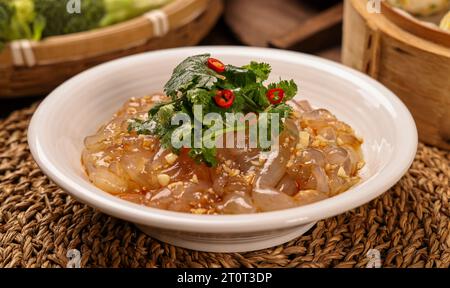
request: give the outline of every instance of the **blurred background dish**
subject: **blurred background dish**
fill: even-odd
[[[429,1],[426,6],[426,1],[409,1],[392,0],[382,2],[382,14],[388,18],[394,23],[409,32],[436,43],[445,45],[450,47],[450,34],[445,27],[446,16],[450,11],[450,1],[445,0]],[[426,14],[425,12],[419,13],[424,9],[428,9]],[[413,9],[414,6],[417,9]]]
[[[386,0],[391,5],[400,8],[414,15],[421,16],[429,16],[434,14],[441,13],[447,11],[450,7],[450,0]]]
[[[165,35],[154,35],[157,27],[144,15],[113,25],[116,18],[125,19],[135,15],[131,14],[119,17],[115,14],[104,16],[101,8],[96,8],[91,1],[83,2],[81,9],[89,9],[93,24],[84,23],[76,14],[70,15],[66,14],[60,22],[76,17],[66,25],[48,25],[39,33],[33,33],[37,16],[27,22],[31,33],[24,33],[24,37],[36,40],[44,38],[40,41],[16,41],[8,44],[0,52],[0,98],[14,98],[28,96],[45,95],[66,79],[88,68],[109,60],[145,51],[200,44],[239,44],[297,50],[340,61],[340,44],[342,33],[342,1],[283,0],[279,1],[262,0],[258,1],[250,0],[143,0],[148,9],[156,8],[167,15],[169,30]],[[23,3],[35,1],[46,3],[53,0],[13,0]],[[0,21],[0,43],[5,38]],[[78,32],[89,28],[96,28],[89,31]]]
[[[368,74],[388,87],[402,99],[413,114],[417,124],[421,141],[445,149],[450,149],[450,119],[447,114],[450,109],[450,83],[449,79],[450,71],[450,34],[434,26],[426,25],[422,22],[395,9],[386,3],[382,2],[381,13],[370,13],[367,9],[367,1],[363,0],[345,0],[343,48],[342,59],[344,64]]]
[[[142,2],[156,4],[145,6],[149,12],[142,15],[114,25],[109,25],[121,19],[127,19],[133,15],[126,15],[108,14],[104,17],[97,17],[93,30],[48,37],[44,38],[40,41],[22,40],[16,40],[7,44],[0,53],[0,98],[12,98],[24,96],[41,95],[48,93],[65,80],[84,70],[109,60],[145,51],[174,47],[196,45],[202,40],[214,26],[221,14],[223,5],[221,0],[161,0],[157,1],[143,0]],[[43,36],[65,33],[71,30],[69,24],[62,19],[65,29],[49,29],[44,27]],[[29,32],[28,38],[41,39],[40,33]],[[26,29],[30,30],[37,25],[35,19],[29,26],[23,25]],[[77,31],[90,26],[78,27],[71,29]],[[27,3],[32,0],[18,0]],[[92,6],[88,11],[94,13]],[[68,18],[77,17],[76,13]],[[142,14],[141,10],[134,13]],[[154,11],[153,7],[160,7]],[[0,27],[0,41],[2,31]],[[11,24],[20,23],[16,21]]]
[[[74,1],[70,2],[66,1],[42,0],[0,0],[1,25],[0,26],[0,48],[9,42],[16,40],[28,39],[37,41],[50,36],[55,36],[91,30],[105,27],[128,20],[141,15],[149,11],[163,7],[174,0],[92,0]]]
[[[446,30],[450,32],[450,10],[442,19],[440,23],[440,27],[441,29]]]

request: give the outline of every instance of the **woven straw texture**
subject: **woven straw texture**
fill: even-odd
[[[36,106],[15,112],[6,119],[0,121],[0,267],[65,267],[68,261],[66,256],[68,249],[78,249],[81,253],[81,267],[366,267],[369,259],[366,255],[369,250],[374,248],[381,251],[381,267],[450,267],[450,212],[449,205],[450,153],[425,146],[421,144],[412,167],[399,183],[385,194],[366,205],[338,216],[318,222],[309,232],[297,239],[278,247],[254,252],[225,254],[197,252],[172,246],[152,239],[127,222],[112,218],[76,201],[56,186],[42,173],[33,160],[28,149],[26,134],[28,123]]]

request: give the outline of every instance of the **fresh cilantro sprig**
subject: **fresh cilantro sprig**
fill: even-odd
[[[179,64],[174,70],[172,76],[164,88],[166,95],[170,97],[170,101],[156,104],[148,113],[148,119],[144,121],[136,119],[129,124],[129,131],[134,131],[139,134],[157,135],[162,146],[179,154],[179,149],[174,148],[171,142],[172,135],[179,126],[171,125],[171,118],[178,113],[183,112],[190,116],[194,120],[193,105],[202,105],[203,115],[212,112],[216,112],[223,116],[227,113],[245,113],[253,112],[257,114],[262,112],[275,113],[279,115],[280,123],[279,127],[283,129],[284,121],[289,116],[293,109],[285,103],[297,94],[297,84],[292,80],[281,80],[276,83],[271,83],[266,86],[264,82],[268,79],[271,72],[270,64],[254,62],[241,67],[226,65],[223,73],[219,73],[208,67],[207,62],[210,57],[209,53],[189,57]],[[198,162],[203,162],[210,166],[216,165],[216,148],[206,148],[203,144],[202,148],[190,148],[189,155]],[[229,108],[219,107],[213,98],[217,92],[225,89],[233,91],[235,97],[232,104]],[[267,96],[268,90],[280,87],[284,92],[284,96],[281,102],[277,104],[271,103]],[[226,126],[219,131],[215,131],[217,135],[235,131],[243,127]],[[211,127],[203,125],[204,132]],[[192,123],[192,127],[186,127],[192,131],[194,127]],[[192,136],[190,140],[192,144],[194,140]],[[206,141],[203,137],[200,141]]]

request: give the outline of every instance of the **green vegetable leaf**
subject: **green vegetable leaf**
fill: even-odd
[[[272,113],[279,114],[280,121],[289,117],[292,112],[292,107],[285,103],[282,103],[274,106],[270,106],[270,107],[271,108],[267,109],[267,113]]]
[[[260,110],[264,110],[266,107],[270,105],[270,103],[266,95],[267,93],[267,88],[262,85],[258,85],[252,84],[254,85],[249,85],[243,88],[241,93],[247,96],[248,97],[255,103],[259,106]],[[256,113],[257,111],[252,110]]]
[[[172,117],[176,112],[175,113],[175,108],[174,104],[170,104],[162,106],[156,114],[156,120],[158,124],[159,125],[164,127],[165,126],[170,126]]]
[[[293,80],[283,80],[266,86],[262,83],[268,79],[271,68],[269,64],[253,62],[241,67],[226,65],[225,71],[219,74],[208,67],[207,62],[210,54],[203,54],[189,57],[183,61],[175,68],[171,77],[164,88],[166,94],[171,97],[171,101],[156,104],[148,113],[149,118],[145,121],[135,120],[130,123],[129,129],[141,134],[150,134],[158,136],[162,146],[175,152],[180,151],[171,144],[172,136],[190,137],[184,143],[190,143],[190,147],[199,147],[195,145],[199,141],[203,144],[215,141],[214,137],[230,132],[245,131],[249,124],[241,125],[231,125],[225,120],[226,113],[232,112],[245,114],[250,112],[259,113],[266,112],[278,116],[280,130],[273,136],[271,129],[273,119],[269,116],[267,127],[271,139],[278,136],[283,128],[284,120],[290,116],[292,109],[286,102],[297,94],[297,86]],[[204,163],[214,167],[217,163],[216,154],[216,148],[205,148],[211,146],[202,144],[203,148],[191,148],[189,154],[195,161]],[[208,113],[217,113],[222,116],[223,127],[205,124],[198,113],[194,113],[194,105],[201,105],[203,117]],[[234,94],[234,100],[230,108],[225,108],[218,106],[215,101],[217,91],[226,89],[231,90]],[[187,129],[187,134],[178,134],[179,126],[171,124],[171,119],[178,113],[184,113],[190,118],[191,124],[182,128]],[[267,97],[267,90],[274,88],[283,88],[285,96],[280,104],[272,105]],[[194,139],[193,132],[195,125],[200,123],[203,134],[201,139]],[[263,121],[266,114],[260,114],[258,121]],[[177,135],[173,134],[177,131]]]
[[[103,27],[107,26],[133,18],[142,14],[150,10],[159,8],[173,1],[174,0],[91,0],[93,1],[103,3],[104,7],[106,11],[104,16],[100,21],[100,26]],[[87,0],[82,0],[82,2],[85,1]]]
[[[192,104],[203,105],[207,105],[212,101],[213,93],[210,91],[204,89],[198,88],[194,88],[196,89],[188,90],[186,94],[188,99]]]
[[[189,156],[194,159],[197,163],[201,163],[203,162],[207,164],[209,166],[215,166],[217,165],[216,152],[217,154],[216,148],[191,148],[189,152]]]
[[[292,98],[296,96],[298,88],[296,83],[292,80],[281,80],[281,81],[277,83],[273,83],[269,84],[268,88],[270,89],[277,88],[282,88],[284,91],[284,97],[285,101],[291,100]]]
[[[68,13],[67,8],[68,0],[0,0],[0,52],[5,43],[15,40],[24,39],[39,40],[44,37],[85,31],[107,26],[139,16],[153,9],[159,8],[173,1],[174,0],[80,0],[81,13]]]
[[[0,51],[2,50],[8,40],[8,33],[10,25],[10,21],[13,14],[12,8],[11,8],[5,0],[0,0]]]
[[[207,67],[206,62],[210,55],[208,54],[198,55],[189,57],[179,64],[174,70],[172,76],[165,86],[164,89],[167,95],[176,100],[178,92],[185,93],[189,90],[199,88],[211,90],[216,82],[218,81],[219,75]]]
[[[131,120],[128,126],[128,130],[129,132],[134,131],[138,134],[149,135],[155,134],[157,126],[157,123],[154,121],[145,121],[138,119],[135,119]]]
[[[179,151],[178,149],[174,149],[172,145],[172,136],[176,128],[177,127],[170,127],[172,126],[164,128],[165,127],[160,127],[159,134],[157,135],[160,135],[160,141],[161,145],[163,148],[171,150],[177,153],[179,153]]]
[[[268,79],[271,69],[270,65],[266,63],[260,63],[253,61],[251,61],[251,63],[247,65],[243,66],[243,68],[244,68],[253,72],[254,72],[257,78],[257,82],[262,82]]]
[[[256,74],[254,72],[242,67],[238,67],[231,65],[226,65],[226,69],[224,74],[231,87],[245,87],[249,85],[256,84],[257,78]]]

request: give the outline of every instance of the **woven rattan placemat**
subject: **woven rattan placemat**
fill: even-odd
[[[78,249],[82,256],[81,267],[365,267],[370,260],[366,255],[370,249],[379,249],[382,267],[450,267],[450,212],[448,200],[450,196],[450,153],[420,144],[414,163],[409,171],[398,184],[382,196],[366,205],[336,217],[320,221],[305,235],[284,245],[256,252],[224,254],[197,252],[172,246],[152,239],[127,222],[112,218],[74,200],[51,182],[39,169],[33,160],[28,149],[26,134],[27,127],[35,107],[14,112],[6,119],[0,121],[0,267],[65,267],[67,263],[66,253],[70,249]]]

